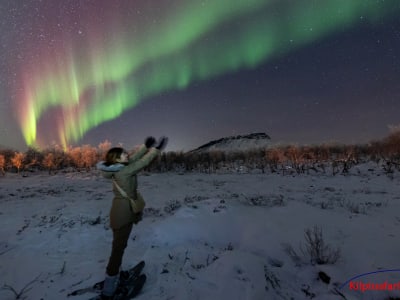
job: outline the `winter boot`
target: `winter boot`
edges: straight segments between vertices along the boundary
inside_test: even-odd
[[[106,275],[102,292],[102,299],[112,299],[115,293],[118,286],[119,280],[119,274],[112,276]]]
[[[120,285],[122,286],[126,285],[129,281],[131,277],[131,274],[127,271],[122,270],[121,272],[120,270],[120,274],[119,281]]]

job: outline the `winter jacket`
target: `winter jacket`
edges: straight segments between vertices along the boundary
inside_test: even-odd
[[[145,145],[141,145],[135,153],[129,157],[129,162],[126,164],[116,164],[108,166],[104,165],[104,161],[97,164],[97,168],[103,171],[103,176],[109,179],[113,179],[128,196],[136,201],[142,202],[144,207],[144,202],[143,198],[137,190],[137,173],[150,164],[158,155],[161,152],[155,148],[147,149]],[[113,229],[118,229],[132,222],[136,223],[138,217],[137,213],[132,211],[129,200],[121,194],[115,184],[113,182],[113,190],[114,196],[110,213],[110,227]]]

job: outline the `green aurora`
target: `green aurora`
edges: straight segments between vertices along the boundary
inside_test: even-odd
[[[357,25],[360,21],[374,23],[383,18],[395,16],[399,9],[391,1],[359,0],[327,0],[323,1],[301,0],[294,1],[254,0],[240,1],[220,0],[214,1],[187,1],[176,10],[163,12],[161,16],[151,16],[156,22],[118,22],[119,14],[115,13],[115,20],[111,20],[106,34],[100,35],[94,24],[90,24],[87,38],[78,40],[69,39],[70,45],[52,57],[44,57],[40,72],[35,72],[25,79],[23,110],[20,117],[23,134],[27,145],[45,146],[45,137],[40,137],[37,127],[41,117],[50,109],[59,109],[62,113],[56,125],[60,143],[65,146],[82,138],[86,132],[103,123],[116,118],[145,99],[167,91],[185,89],[194,82],[208,80],[235,71],[254,68],[270,60],[286,54],[335,32],[342,31]]]

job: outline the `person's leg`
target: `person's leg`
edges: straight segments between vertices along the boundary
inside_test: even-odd
[[[122,260],[125,248],[127,247],[127,243],[132,229],[133,224],[129,224],[119,229],[113,230],[113,239],[111,255],[107,267],[106,272],[106,276],[102,294],[106,296],[112,296],[115,292],[116,288],[118,284],[119,274],[119,270],[122,263]]]
[[[127,243],[132,229],[132,223],[118,229],[113,230],[113,235],[112,250],[107,267],[107,273],[109,276],[118,275],[120,267],[122,263],[122,260],[125,248],[127,247]]]

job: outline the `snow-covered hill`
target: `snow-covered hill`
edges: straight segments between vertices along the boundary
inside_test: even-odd
[[[268,147],[271,143],[271,138],[265,133],[254,133],[246,135],[241,135],[226,137],[216,140],[211,141],[191,151],[192,152],[197,152],[218,151],[229,152],[240,151],[244,151],[254,149],[264,148]]]

